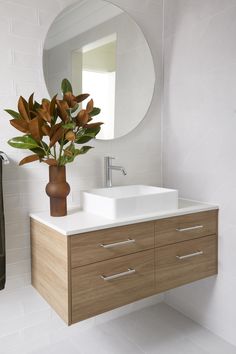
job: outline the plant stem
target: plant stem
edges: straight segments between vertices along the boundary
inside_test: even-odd
[[[49,157],[49,153],[44,147],[44,146],[40,140],[40,142],[41,146],[47,157]]]
[[[62,154],[64,143],[64,134],[63,137],[61,140],[60,148],[58,162],[58,166],[60,166],[60,165]]]
[[[53,147],[54,152],[54,156],[55,160],[57,159],[56,150],[55,144]]]

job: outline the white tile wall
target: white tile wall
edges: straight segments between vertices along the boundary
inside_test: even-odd
[[[7,311],[9,316],[14,314],[14,303],[10,298],[11,291],[17,288],[22,288],[30,284],[29,221],[29,212],[48,208],[49,201],[44,191],[45,186],[48,181],[48,166],[35,163],[27,166],[19,167],[18,162],[26,154],[8,146],[7,140],[18,135],[17,131],[8,124],[10,117],[3,110],[7,108],[15,109],[19,95],[28,96],[34,91],[36,100],[48,96],[43,76],[42,61],[42,49],[46,33],[51,23],[61,10],[74,1],[62,0],[0,0],[0,41],[1,45],[0,72],[0,109],[1,113],[0,138],[0,149],[6,152],[10,159],[10,165],[4,167],[4,187],[7,257],[7,279],[6,290],[0,292],[10,294],[6,298]],[[68,199],[69,205],[79,204],[79,190],[95,187],[101,187],[103,183],[103,155],[110,154],[117,158],[117,163],[125,166],[128,174],[126,178],[121,176],[117,173],[114,177],[114,184],[143,183],[161,185],[161,170],[160,166],[161,156],[160,152],[161,136],[160,132],[161,120],[161,104],[160,95],[162,83],[162,34],[161,30],[162,18],[162,0],[152,1],[145,1],[145,8],[137,7],[137,3],[131,0],[122,1],[117,0],[113,3],[119,5],[130,13],[143,30],[152,49],[158,79],[152,104],[148,113],[143,122],[134,132],[116,141],[98,141],[94,143],[95,149],[72,165],[68,166],[67,171],[68,180],[72,191]],[[10,342],[19,336],[17,327],[8,338]],[[39,313],[39,318],[47,320],[47,309]],[[155,11],[158,21],[150,21]],[[6,320],[7,316],[3,316],[1,307],[1,318]],[[119,313],[114,313],[108,316],[114,316]],[[26,336],[31,337],[29,330]],[[155,303],[160,298],[155,298]],[[142,302],[146,305],[150,302]]]
[[[219,227],[219,276],[198,282],[169,292],[166,297],[167,302],[236,345],[236,310],[234,305],[236,290],[236,260],[235,256],[236,248],[236,231],[235,212],[236,188],[235,184],[236,172],[235,162],[236,142],[235,136],[236,126],[235,104],[236,100],[236,48],[235,44],[236,22],[236,2],[231,0],[206,0],[202,1],[188,0],[165,0],[165,85],[164,124],[164,184],[178,189],[182,197],[216,203],[220,204]]]

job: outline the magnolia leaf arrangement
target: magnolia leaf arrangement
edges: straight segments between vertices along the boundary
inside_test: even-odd
[[[10,139],[8,143],[11,147],[22,149],[28,149],[33,153],[20,161],[19,165],[21,165],[35,161],[43,162],[51,166],[63,166],[74,161],[75,157],[86,153],[93,147],[85,145],[80,146],[95,138],[99,132],[103,123],[99,122],[91,123],[92,119],[100,113],[100,109],[95,107],[92,99],[88,101],[86,109],[80,109],[80,104],[89,97],[89,94],[82,94],[74,96],[71,84],[67,79],[63,79],[61,86],[63,95],[63,99],[58,99],[56,94],[51,100],[46,99],[42,99],[41,104],[34,100],[34,93],[29,97],[28,101],[21,96],[18,102],[18,112],[8,109],[6,110],[12,117],[10,124],[25,135]]]

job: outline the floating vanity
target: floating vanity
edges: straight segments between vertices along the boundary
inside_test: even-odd
[[[47,212],[31,214],[32,280],[32,284],[68,325],[150,296],[191,282],[217,274],[217,244],[218,222],[218,207],[210,205],[180,199],[178,209],[169,211],[113,220],[79,210],[72,210],[66,217],[56,218],[50,217]]]

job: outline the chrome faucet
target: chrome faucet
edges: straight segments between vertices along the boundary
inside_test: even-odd
[[[115,158],[107,156],[104,159],[104,170],[105,178],[105,187],[109,187],[108,188],[112,187],[112,170],[113,170],[121,171],[125,177],[126,174],[127,176],[126,170],[121,166],[116,166],[112,165],[112,160],[115,159]]]

